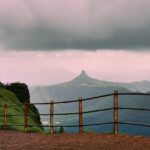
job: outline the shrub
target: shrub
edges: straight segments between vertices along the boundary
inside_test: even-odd
[[[4,87],[4,85],[1,81],[0,83],[0,87]]]
[[[59,132],[60,133],[65,133],[65,131],[63,127],[64,126],[61,126]]]
[[[22,103],[30,103],[30,97],[29,90],[27,85],[23,83],[15,82],[17,83],[13,83],[5,85],[5,88],[13,92],[14,94],[15,92],[15,94]]]

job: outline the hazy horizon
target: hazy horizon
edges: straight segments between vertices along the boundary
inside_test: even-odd
[[[24,82],[30,85],[50,84],[54,84],[62,82],[68,81],[79,75],[82,70],[85,70],[89,76],[100,80],[104,80],[116,82],[131,82],[145,80],[150,80],[150,75],[149,77],[150,71],[149,66],[150,54],[146,52],[114,51],[107,51],[109,50],[91,52],[81,51],[73,51],[66,51],[58,52],[57,51],[51,52],[41,52],[43,51],[35,52],[4,52],[0,57],[0,64],[4,64],[0,68],[0,80],[5,83],[10,82],[15,82],[17,81]]]

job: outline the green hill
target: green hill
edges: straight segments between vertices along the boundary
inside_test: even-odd
[[[24,106],[16,96],[14,93],[6,89],[0,87],[0,128],[3,129],[3,124],[4,120],[3,116],[4,112],[4,107],[3,107],[6,103],[7,105],[14,104],[20,104],[22,105],[16,106],[9,106],[7,109],[7,114],[10,115],[20,115],[24,114]],[[33,105],[29,107],[29,111],[28,113],[32,116],[28,116],[28,124],[36,124],[40,125],[39,118],[38,119],[39,115],[37,110]],[[11,124],[11,125],[18,124],[16,125],[23,124],[24,124],[24,116],[7,116],[7,121],[6,121],[8,125]],[[22,131],[24,130],[24,126],[7,126],[7,129],[13,130]],[[28,131],[34,132],[38,131],[42,131],[42,128],[34,126],[30,126],[29,128],[28,126]]]

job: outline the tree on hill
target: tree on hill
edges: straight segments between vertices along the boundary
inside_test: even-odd
[[[15,83],[13,83],[5,85],[6,89],[7,89],[13,92],[14,94],[15,92],[15,94],[22,103],[30,103],[30,96],[28,87],[25,83],[21,83],[17,82]]]
[[[0,87],[4,87],[4,85],[1,81],[0,83]]]

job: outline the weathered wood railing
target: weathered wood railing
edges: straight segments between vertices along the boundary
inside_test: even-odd
[[[63,126],[54,125],[54,116],[57,115],[78,115],[79,117],[79,124],[77,125],[66,125],[62,127],[79,127],[79,133],[82,133],[83,131],[83,127],[86,126],[104,125],[109,124],[113,124],[113,132],[114,134],[118,134],[118,124],[136,125],[141,126],[150,127],[150,124],[145,124],[129,122],[122,122],[118,121],[118,110],[120,109],[125,110],[134,110],[139,111],[137,110],[146,111],[150,111],[150,109],[143,108],[119,107],[118,106],[118,96],[121,95],[137,95],[150,96],[150,94],[140,93],[119,93],[118,91],[114,91],[114,93],[104,95],[88,98],[83,99],[82,97],[78,97],[80,98],[77,100],[64,101],[56,102],[55,103],[53,99],[49,102],[51,103],[25,103],[24,106],[24,114],[20,115],[21,114],[17,115],[18,114],[13,115],[7,114],[7,108],[11,106],[18,106],[18,107],[23,104],[16,104],[0,106],[4,108],[4,112],[1,116],[3,116],[4,120],[3,127],[5,129],[7,129],[7,126],[24,126],[24,131],[27,132],[29,126],[38,126],[40,125],[32,124],[28,124],[28,116],[30,116],[30,114],[28,114],[29,110],[29,105],[50,105],[50,113],[48,114],[39,114],[42,116],[50,115],[50,125],[41,125],[44,127],[49,127],[50,129],[50,133],[53,134],[54,132],[54,127],[59,127]],[[89,124],[83,124],[83,114],[97,112],[103,111],[107,111],[110,110],[114,110],[113,121],[114,122],[105,122]],[[83,111],[82,101],[89,101],[95,99],[107,97],[109,96],[113,96],[114,102],[113,107],[103,109],[99,109],[87,111]],[[68,103],[72,103],[74,102],[78,102],[78,105],[79,111],[74,113],[70,112],[71,113],[54,113],[54,104]],[[7,124],[7,116],[24,116],[24,124],[14,125],[16,124]]]

